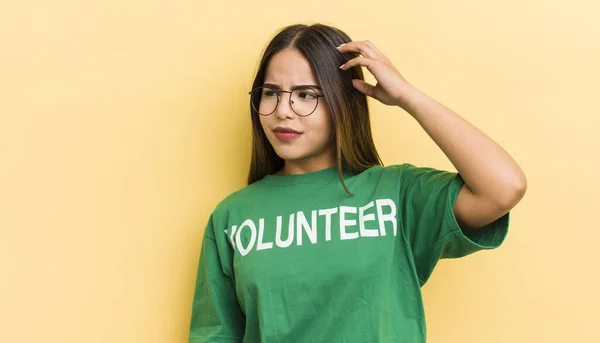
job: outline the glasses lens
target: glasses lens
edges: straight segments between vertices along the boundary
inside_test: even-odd
[[[262,115],[268,115],[274,112],[277,106],[278,98],[277,92],[270,88],[264,87],[260,87],[253,90],[251,97],[251,102],[253,109],[257,112]]]
[[[291,96],[292,104],[292,108],[296,114],[302,116],[306,116],[312,114],[316,108],[318,103],[318,94],[315,90],[311,89],[297,89],[292,92]]]

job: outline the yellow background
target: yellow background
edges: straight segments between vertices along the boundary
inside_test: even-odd
[[[293,23],[324,23],[340,27],[355,40],[369,39],[388,55],[409,81],[465,117],[505,147],[525,170],[529,183],[528,194],[513,212],[511,230],[504,247],[456,261],[443,261],[424,290],[430,343],[511,342],[599,342],[598,309],[600,305],[599,200],[600,53],[599,1],[311,1],[152,1],[130,0],[78,1],[0,1],[0,341],[60,343],[186,342],[196,270],[203,228],[210,212],[223,197],[244,185],[249,161],[250,137],[247,96],[262,47],[279,27]],[[451,164],[413,119],[402,111],[371,101],[375,141],[386,164],[408,162],[452,170]]]

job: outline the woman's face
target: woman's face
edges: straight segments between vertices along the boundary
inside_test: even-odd
[[[331,117],[323,97],[319,97],[317,106],[313,113],[308,116],[299,116],[290,108],[290,93],[280,93],[279,102],[275,112],[267,116],[260,115],[260,121],[266,136],[276,152],[286,163],[286,169],[292,167],[308,172],[330,167],[335,164],[335,146],[332,137],[333,131]],[[322,96],[323,92],[316,81],[309,63],[295,48],[286,48],[273,56],[267,66],[264,85],[278,89],[290,91],[303,86],[314,86],[317,94]],[[311,94],[296,91],[295,95],[294,108],[298,109],[306,102],[310,101]],[[267,96],[263,93],[263,101],[274,97],[274,92],[268,92]]]

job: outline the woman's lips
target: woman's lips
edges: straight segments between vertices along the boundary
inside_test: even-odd
[[[285,132],[275,131],[275,134],[278,139],[282,141],[292,141],[300,137],[301,133],[291,132]]]
[[[300,137],[300,135],[303,133],[289,128],[280,127],[276,127],[278,128],[275,128],[274,132],[276,136],[279,140],[288,142],[291,141],[295,140]]]

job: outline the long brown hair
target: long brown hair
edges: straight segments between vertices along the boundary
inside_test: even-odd
[[[361,67],[357,66],[347,71],[340,70],[339,66],[357,55],[343,54],[337,51],[336,47],[351,40],[347,34],[336,28],[320,24],[308,26],[299,24],[286,27],[279,31],[266,47],[253,83],[252,89],[263,85],[267,66],[273,56],[285,48],[292,47],[298,50],[308,61],[324,95],[333,123],[338,175],[345,190],[350,194],[343,179],[344,171],[357,174],[373,166],[382,164],[373,142],[366,96],[354,88],[352,79],[365,79]],[[260,123],[259,114],[255,112],[250,104],[253,138],[251,162],[247,184],[251,184],[279,170],[284,167],[284,160],[279,157],[269,142]]]

